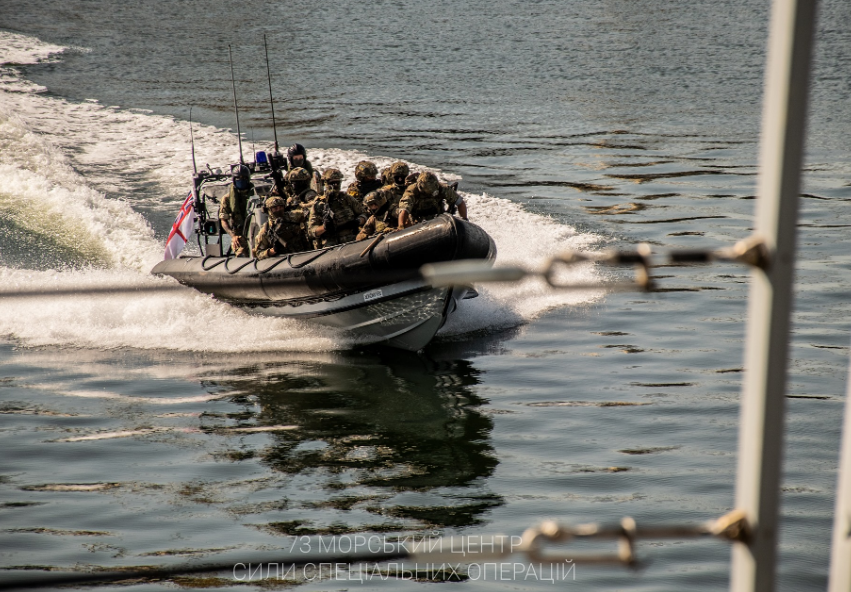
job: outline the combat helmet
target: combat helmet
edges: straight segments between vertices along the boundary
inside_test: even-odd
[[[343,173],[339,170],[334,168],[330,168],[325,170],[321,177],[324,183],[341,183],[344,178]]]
[[[239,190],[251,189],[250,174],[250,170],[245,164],[241,164],[231,167],[231,173],[234,187]]]
[[[390,168],[390,173],[391,177],[395,178],[399,176],[407,177],[410,171],[408,165],[401,161],[399,161],[392,164]]]
[[[250,179],[250,171],[248,167],[242,163],[238,165],[233,165],[231,168],[231,175],[234,180],[239,178],[246,179]]]
[[[428,195],[436,196],[440,187],[437,177],[432,172],[424,172],[419,175],[416,184],[418,189]]]
[[[292,183],[295,182],[303,182],[311,180],[311,176],[309,172],[305,169],[300,167],[296,167],[287,173],[286,180]]]
[[[286,207],[286,202],[281,196],[274,195],[266,199],[265,203],[265,207],[267,212],[271,212],[272,208],[277,207]]]
[[[387,203],[386,197],[382,192],[376,191],[372,191],[366,195],[363,202],[365,206],[375,205],[380,208]]]
[[[293,157],[297,155],[302,155],[306,160],[306,150],[303,145],[296,143],[287,149],[287,157],[290,162],[292,162]]]
[[[370,161],[360,161],[355,168],[355,175],[356,179],[361,181],[364,180],[377,178],[378,170],[375,164]]]

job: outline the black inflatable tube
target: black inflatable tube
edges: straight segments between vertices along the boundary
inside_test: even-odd
[[[367,254],[361,255],[371,241],[352,242],[322,250],[262,260],[229,258],[185,257],[161,262],[152,269],[153,274],[171,276],[181,283],[228,301],[247,304],[269,302],[279,303],[328,297],[392,283],[393,278],[410,278],[423,264],[464,259],[495,259],[496,247],[490,236],[480,227],[444,213],[434,219],[388,235]]]

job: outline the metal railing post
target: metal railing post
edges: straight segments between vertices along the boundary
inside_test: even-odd
[[[832,541],[828,592],[849,592],[851,588],[851,367],[849,367],[849,374],[846,392],[846,399],[841,449],[840,454]]]
[[[736,508],[745,512],[752,531],[748,541],[733,546],[730,589],[734,592],[767,592],[774,589],[783,439],[789,328],[792,302],[800,178],[803,157],[812,42],[816,8],[816,0],[773,0],[764,91],[759,180],[755,230],[765,241],[772,255],[768,269],[753,271],[749,298],[744,378],[741,405],[738,466],[736,486]]]

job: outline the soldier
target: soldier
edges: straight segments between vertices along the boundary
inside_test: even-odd
[[[396,208],[390,209],[383,192],[375,191],[368,194],[364,200],[364,204],[371,214],[369,218],[361,229],[361,232],[357,235],[356,240],[363,240],[373,235],[381,233],[391,232],[396,229],[398,220],[398,212]]]
[[[298,209],[302,210],[304,217],[301,227],[303,236],[306,242],[315,247],[316,244],[309,231],[307,223],[310,209],[317,196],[317,192],[311,187],[311,174],[305,169],[298,167],[287,173],[287,209]]]
[[[326,187],[326,192],[315,200],[310,210],[308,226],[311,235],[315,240],[315,247],[322,248],[354,240],[357,234],[358,227],[364,224],[366,217],[364,209],[359,200],[339,190],[344,176],[338,169],[328,169],[321,175]]]
[[[381,187],[382,183],[376,178],[378,173],[377,168],[374,163],[367,161],[360,161],[355,168],[355,173],[356,181],[348,186],[347,193],[359,200],[363,200],[367,194]]]
[[[409,168],[407,164],[401,161],[392,164],[387,171],[387,177],[390,181],[378,190],[384,197],[388,205],[388,209],[392,210],[396,209],[405,192],[406,186],[406,180],[409,174]]]
[[[303,206],[310,203],[317,195],[315,190],[310,187],[310,183],[312,178],[310,172],[300,166],[289,171],[286,176],[287,186],[287,203],[288,207]]]
[[[232,168],[232,177],[233,181],[228,194],[221,202],[219,213],[219,218],[222,228],[231,238],[231,247],[237,257],[249,257],[248,244],[245,235],[245,225],[247,218],[247,204],[253,193],[253,185],[250,179],[250,172],[247,166],[239,165]]]
[[[311,163],[307,160],[306,149],[300,144],[297,143],[287,149],[287,171],[291,171],[296,168],[303,168],[313,177],[314,170]]]
[[[385,167],[380,174],[380,179],[382,186],[387,185],[392,183],[392,178],[390,172],[391,167]]]
[[[269,218],[259,231],[253,255],[259,260],[271,257],[310,250],[310,246],[305,238],[302,227],[305,216],[301,208],[286,210],[286,202],[280,196],[272,196],[267,199],[265,203]]]
[[[447,185],[439,182],[436,176],[430,172],[422,172],[416,182],[405,190],[404,195],[399,204],[399,215],[398,224],[400,228],[406,228],[417,222],[430,219],[435,217],[444,211],[444,204],[448,205],[451,213],[456,206],[461,219],[467,220],[467,208],[463,198],[456,192],[456,185]]]

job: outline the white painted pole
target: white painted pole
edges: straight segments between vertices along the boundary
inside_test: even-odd
[[[733,544],[730,591],[737,592],[768,592],[774,590],[783,439],[788,342],[792,300],[800,178],[804,147],[806,113],[813,32],[816,8],[816,0],[773,0],[764,95],[759,180],[755,230],[764,240],[772,255],[768,270],[753,272],[749,299],[744,379],[741,406],[738,467],[736,487],[736,508],[745,511],[752,532],[749,542]]]
[[[845,413],[840,458],[833,530],[828,592],[851,592],[851,369],[850,367],[846,393]]]

